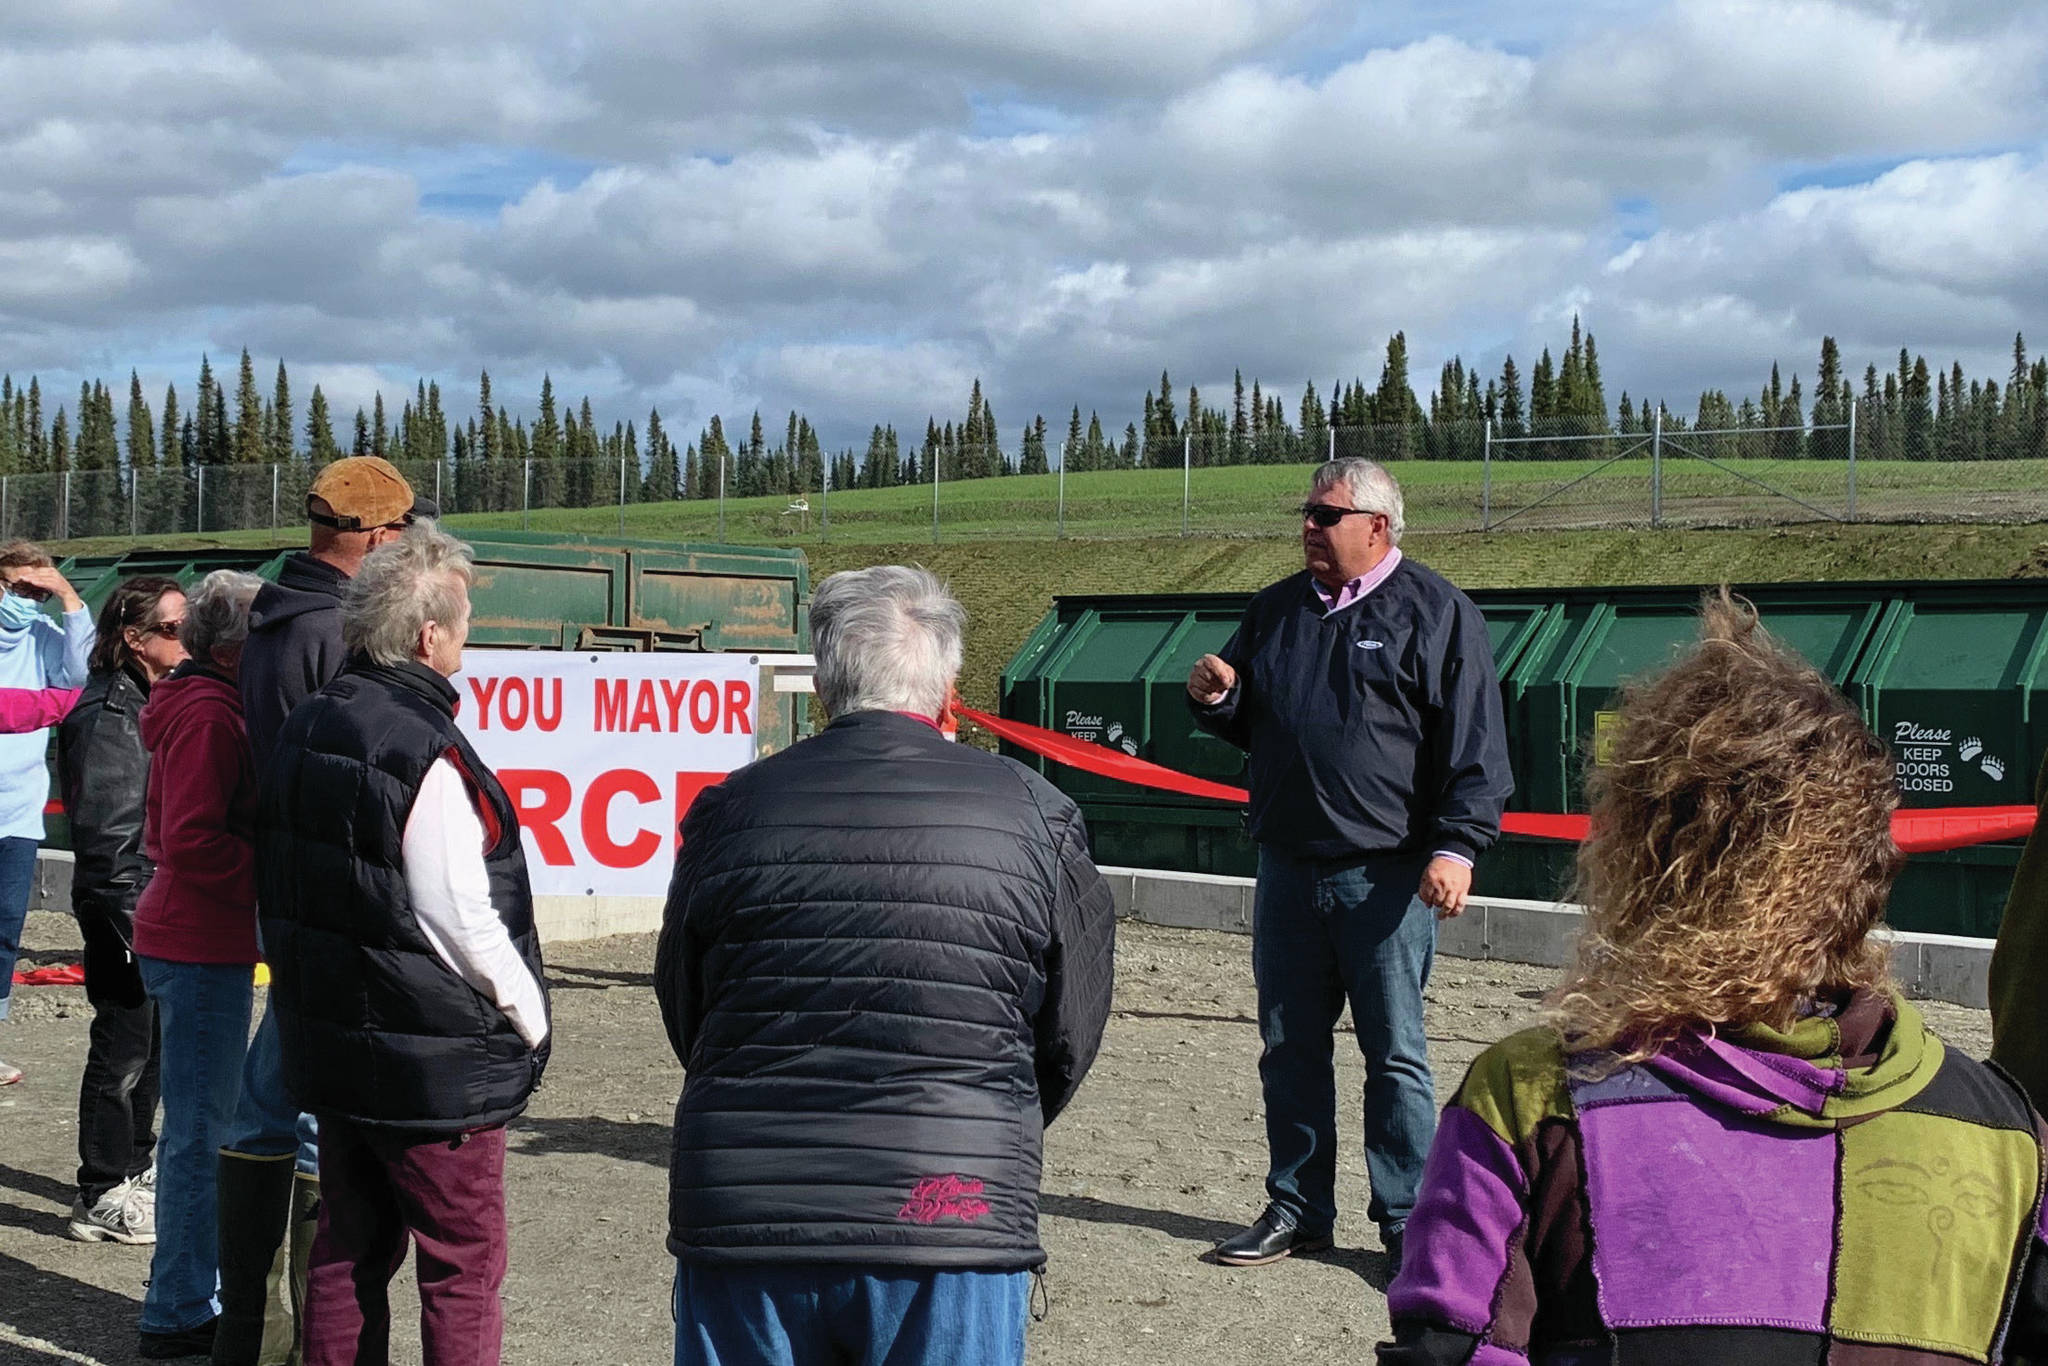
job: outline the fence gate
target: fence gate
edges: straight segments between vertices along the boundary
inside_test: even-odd
[[[1626,525],[1711,527],[1814,521],[1853,522],[1857,517],[1855,423],[1853,406],[1848,422],[1826,425],[1667,430],[1660,410],[1646,432],[1500,436],[1488,431],[1483,459],[1480,529],[1592,527]]]

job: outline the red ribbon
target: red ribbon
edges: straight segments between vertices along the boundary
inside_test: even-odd
[[[1105,746],[1032,725],[956,705],[955,713],[1025,750],[1085,772],[1146,787],[1243,805],[1250,799],[1247,790],[1193,777]],[[1912,809],[1895,812],[1892,823],[1895,842],[1906,853],[1935,852],[2030,836],[2038,814],[2032,806]],[[1586,814],[1510,812],[1502,816],[1503,833],[1570,842],[1584,841],[1590,828]]]

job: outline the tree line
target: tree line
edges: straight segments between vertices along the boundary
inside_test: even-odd
[[[1667,434],[1725,433],[1718,452],[1753,458],[1842,458],[1852,407],[1861,458],[1919,460],[2048,459],[2048,358],[2030,359],[2023,336],[2014,336],[2011,369],[2002,380],[1966,376],[1959,361],[1942,370],[1901,348],[1895,369],[1867,365],[1860,386],[1846,374],[1836,340],[1823,338],[1810,396],[1796,372],[1787,383],[1775,361],[1757,393],[1734,399],[1718,388],[1702,391],[1689,414],[1623,392],[1609,408],[1596,337],[1575,318],[1557,357],[1544,347],[1525,380],[1512,354],[1489,376],[1453,356],[1423,403],[1412,388],[1405,333],[1389,337],[1377,382],[1307,383],[1293,406],[1239,371],[1225,403],[1211,403],[1195,385],[1180,393],[1166,371],[1119,433],[1074,405],[1059,436],[1036,414],[1008,445],[977,378],[960,421],[930,417],[921,438],[906,443],[891,424],[875,424],[864,450],[826,451],[810,418],[792,409],[774,439],[757,409],[739,437],[716,414],[678,451],[655,408],[644,419],[599,423],[589,396],[569,406],[544,376],[531,422],[495,397],[488,371],[479,374],[476,407],[451,416],[438,383],[421,378],[393,416],[381,391],[340,426],[320,385],[313,386],[301,419],[284,361],[266,391],[245,349],[231,385],[204,358],[189,398],[172,383],[154,406],[132,370],[125,414],[117,416],[112,388],[99,379],[81,383],[75,402],[52,402],[33,375],[23,387],[0,375],[0,475],[77,473],[86,497],[116,505],[143,480],[203,483],[202,470],[244,504],[277,494],[268,466],[289,470],[295,488],[309,471],[343,454],[377,455],[431,474],[449,508],[549,507],[811,492],[825,486],[870,488],[1046,472],[1064,463],[1069,470],[1301,463],[1338,453],[1392,460],[1497,458],[1548,459],[1610,453],[1660,427]],[[222,481],[237,466],[249,477]]]

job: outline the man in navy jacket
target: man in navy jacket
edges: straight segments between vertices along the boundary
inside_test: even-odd
[[[1423,994],[1433,959],[1436,919],[1462,913],[1476,857],[1497,838],[1501,811],[1512,788],[1497,679],[1485,624],[1474,604],[1449,582],[1401,554],[1402,497],[1393,478],[1371,461],[1343,458],[1319,467],[1301,517],[1306,570],[1259,592],[1222,652],[1198,660],[1187,683],[1196,724],[1249,752],[1251,833],[1259,848],[1253,955],[1263,1050],[1260,1065],[1269,1145],[1268,1208],[1254,1224],[1217,1247],[1219,1262],[1254,1266],[1330,1246],[1335,1219],[1335,1100],[1332,1033],[1348,998],[1366,1068],[1364,1131],[1373,1218],[1393,1272],[1435,1127],[1435,1100],[1423,1022]]]

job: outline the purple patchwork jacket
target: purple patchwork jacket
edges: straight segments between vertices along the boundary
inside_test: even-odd
[[[1443,1118],[1407,1235],[1404,1270],[1388,1292],[1396,1339],[1379,1347],[1379,1361],[1407,1366],[1591,1366],[1591,1362],[1677,1366],[1871,1366],[2048,1362],[2048,1233],[2043,1233],[2043,1123],[2008,1076],[1945,1048],[1911,1004],[1893,995],[1861,993],[1785,1032],[1756,1027],[1691,1038],[1647,1063],[1615,1069],[1583,1055],[1567,1059],[1554,1030],[1532,1029],[1496,1044],[1477,1060]]]

